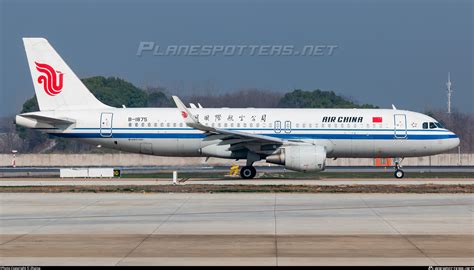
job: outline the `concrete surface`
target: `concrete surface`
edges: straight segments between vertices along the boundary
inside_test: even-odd
[[[191,157],[187,158],[177,157],[169,157],[145,155],[127,153],[107,154],[26,154],[18,153],[16,156],[16,166],[35,166],[46,167],[51,166],[55,167],[62,166],[156,166],[201,166],[205,164],[209,166],[229,166],[235,163],[242,165],[245,164],[245,160],[237,162],[233,160],[229,160],[216,158],[211,158],[206,162],[204,157]],[[437,155],[424,157],[406,158],[402,161],[404,166],[474,166],[474,154],[441,154]],[[374,159],[370,158],[338,158],[337,160],[327,159],[327,166],[374,166]],[[7,167],[12,165],[12,154],[0,154],[0,167]],[[255,163],[256,166],[265,165],[269,165],[261,161]]]
[[[171,175],[173,170],[181,173],[195,173],[201,177],[207,174],[219,174],[223,176],[229,173],[230,166],[217,166],[198,165],[194,166],[149,166],[145,167],[141,166],[114,167],[121,170],[122,175],[153,174],[166,174]],[[60,177],[60,167],[0,167],[0,178],[40,177]],[[432,173],[450,173],[472,174],[474,179],[474,166],[404,166],[403,169],[408,177],[415,173],[419,174]],[[350,173],[354,175],[361,173],[383,173],[389,176],[393,176],[394,168],[390,167],[362,166],[327,166],[323,173]],[[291,172],[282,166],[256,166],[258,176],[265,174],[276,174],[280,173]],[[76,168],[105,168],[94,166],[92,167],[73,167]],[[71,167],[62,167],[65,168],[73,168]],[[320,176],[324,177],[324,174]]]
[[[54,193],[48,194],[7,193],[0,195],[0,265],[204,265],[474,265],[474,198],[472,194],[275,194],[270,193],[260,194],[132,194],[108,193],[88,194]]]
[[[187,185],[197,184],[216,185],[302,185],[327,186],[350,185],[421,185],[428,184],[451,185],[456,185],[460,184],[467,185],[474,185],[474,178],[405,178],[402,180],[390,179],[379,179],[375,178],[347,179],[342,178],[332,179],[313,180],[309,179],[259,179],[245,180],[237,177],[226,179],[190,179],[180,184]],[[84,178],[80,179],[40,178],[18,178],[14,179],[0,178],[0,187],[3,186],[118,186],[137,185],[141,186],[156,185],[172,185],[172,179],[121,178],[105,179]]]

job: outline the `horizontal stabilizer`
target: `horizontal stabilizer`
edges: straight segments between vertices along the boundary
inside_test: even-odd
[[[76,122],[73,120],[69,119],[55,118],[46,116],[31,114],[30,115],[24,114],[19,115],[27,118],[31,118],[36,120],[39,122],[43,122],[51,124],[57,124],[68,125],[73,124]]]
[[[16,124],[22,126],[30,128],[39,128],[37,129],[46,128],[66,128],[73,124],[75,124],[75,120],[71,119],[59,118],[32,113],[21,114],[16,116],[15,121]]]

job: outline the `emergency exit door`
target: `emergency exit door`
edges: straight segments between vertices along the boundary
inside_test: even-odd
[[[291,128],[292,130],[291,125],[291,121],[285,121],[284,126],[285,133],[291,133]]]

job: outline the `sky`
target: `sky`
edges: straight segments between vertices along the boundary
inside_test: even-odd
[[[158,86],[166,87],[170,92],[181,94],[220,93],[254,88],[285,92],[295,89],[312,90],[317,89],[330,90],[361,103],[368,103],[388,108],[394,103],[398,108],[423,112],[434,109],[446,110],[446,89],[447,73],[451,73],[453,93],[452,102],[454,110],[474,114],[473,39],[473,1],[407,0],[386,0],[262,1],[209,0],[199,1],[182,0],[172,1],[86,1],[0,0],[0,116],[10,116],[19,112],[24,101],[33,96],[34,92],[21,37],[45,37],[79,77],[102,76],[116,76],[131,82],[139,87]],[[290,45],[294,47],[335,45],[333,54],[296,56],[280,55],[234,55],[194,56],[190,55],[160,56],[147,51],[137,57],[140,42],[152,42],[163,48],[167,46],[206,45]]]

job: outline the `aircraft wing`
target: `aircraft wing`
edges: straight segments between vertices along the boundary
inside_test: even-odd
[[[237,144],[253,142],[257,142],[269,144],[283,144],[285,141],[281,139],[269,136],[257,134],[254,134],[243,132],[225,129],[220,129],[204,125],[198,121],[198,120],[188,109],[180,99],[176,96],[172,96],[175,103],[180,111],[183,118],[187,126],[206,132],[209,136],[204,140],[214,140],[219,139],[223,141],[218,144]]]

